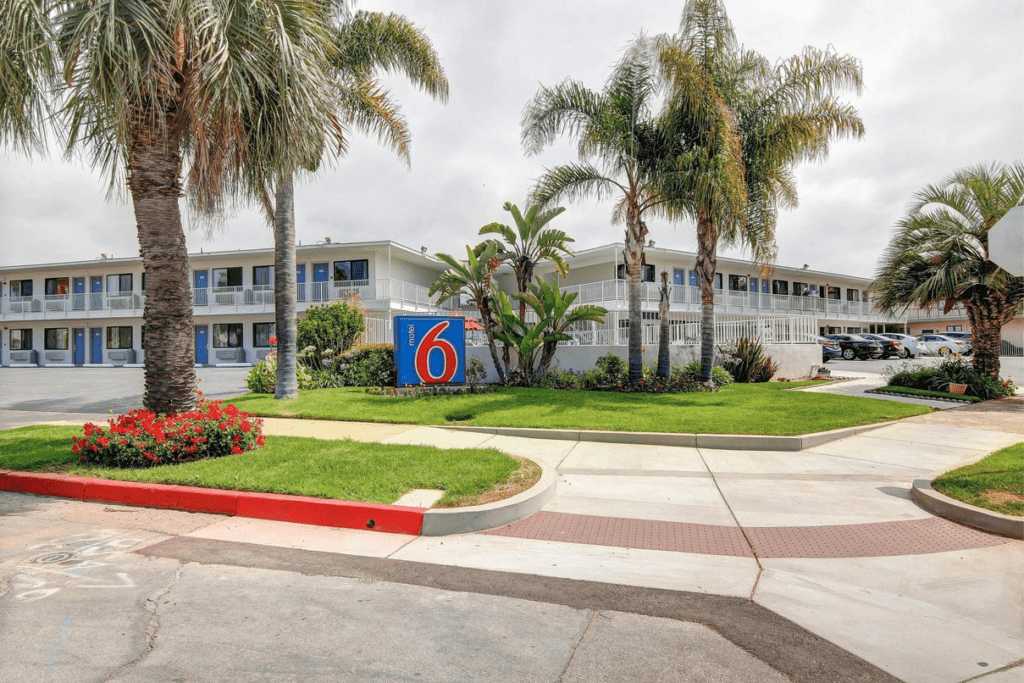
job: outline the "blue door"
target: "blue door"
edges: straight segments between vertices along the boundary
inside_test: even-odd
[[[693,270],[689,270],[689,284],[691,287],[695,287],[699,286],[698,273]]]
[[[90,332],[91,336],[91,350],[90,355],[91,363],[96,364],[100,364],[103,362],[102,355],[102,328],[92,328]]]
[[[90,302],[89,306],[90,310],[99,310],[103,308],[103,297],[102,293],[103,289],[103,281],[102,276],[92,276],[90,284]],[[99,362],[98,360],[94,362]]]
[[[195,342],[196,354],[195,363],[204,365],[208,363],[208,351],[207,347],[208,327],[204,326],[196,326],[195,331]]]
[[[83,277],[73,278],[73,283],[72,310],[85,310],[85,278]]]
[[[73,361],[74,365],[83,365],[85,361],[85,345],[86,347],[84,328],[73,328]]]
[[[314,282],[313,299],[319,301],[329,299],[329,268],[327,263],[322,264],[314,264]]]
[[[194,271],[194,305],[199,306],[208,306],[208,270]]]
[[[305,265],[301,264],[296,266],[296,281],[297,301],[305,301],[306,297],[305,295],[306,269]]]
[[[758,293],[758,278],[750,278],[749,283],[749,291],[753,293]]]

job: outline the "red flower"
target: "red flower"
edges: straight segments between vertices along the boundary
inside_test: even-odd
[[[242,438],[241,435],[237,435],[237,433],[233,438],[232,442],[235,443],[236,443],[240,442]]]
[[[232,449],[232,453],[235,454],[239,454],[243,453],[243,450],[237,446],[233,446]]]
[[[259,446],[263,446],[265,443],[265,438],[262,434],[257,438],[256,445]]]
[[[244,421],[241,423],[241,427],[242,431],[247,433],[251,431],[251,425],[248,421]]]

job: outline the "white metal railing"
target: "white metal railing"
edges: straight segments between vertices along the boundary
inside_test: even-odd
[[[106,315],[120,315],[141,312],[145,304],[145,294],[141,292],[115,292],[113,293],[81,293],[48,295],[24,297],[10,297],[3,299],[2,313],[5,319],[33,318],[63,318],[70,314],[87,315],[91,313]]]
[[[837,318],[880,318],[891,321],[895,318],[876,310],[871,302],[822,298],[818,296],[779,295],[766,293],[715,289],[715,304],[721,311],[756,313],[810,313]],[[612,308],[622,308],[628,301],[628,283],[624,280],[607,280],[588,284],[564,286],[562,292],[579,292],[575,304],[597,304]],[[700,288],[688,285],[675,285],[669,285],[669,299],[673,309],[696,310],[701,306]],[[660,285],[644,281],[641,292],[641,303],[656,304],[660,302]]]

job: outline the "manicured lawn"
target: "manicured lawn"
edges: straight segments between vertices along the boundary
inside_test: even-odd
[[[0,431],[0,468],[41,472],[51,472],[141,482],[186,485],[208,488],[280,493],[367,502],[392,503],[411,489],[442,489],[446,492],[437,507],[463,506],[503,486],[508,479],[520,483],[519,490],[530,487],[539,477],[541,471],[531,462],[524,483],[520,460],[490,449],[446,450],[431,447],[390,445],[268,436],[266,446],[243,454],[183,464],[131,470],[81,466],[70,448],[72,436],[82,434],[82,428],[66,426],[36,426]]]
[[[489,394],[395,398],[368,394],[362,389],[345,388],[304,391],[297,399],[275,400],[272,396],[251,394],[230,399],[240,409],[258,415],[267,416],[431,425],[458,424],[488,426],[725,434],[797,435],[886,421],[929,412],[930,408],[913,404],[828,394],[785,391],[789,388],[816,384],[811,382],[734,384],[714,393],[665,394],[628,394],[605,392],[504,388]]]
[[[925,398],[933,397],[938,398],[951,398],[974,403],[980,402],[983,400],[976,396],[972,396],[960,395],[943,392],[912,388],[895,386],[886,386],[875,389],[876,392],[885,392],[899,394],[908,394]]]
[[[1024,442],[1003,449],[972,465],[944,474],[931,483],[934,489],[948,496],[975,506],[1014,516],[1024,516]]]

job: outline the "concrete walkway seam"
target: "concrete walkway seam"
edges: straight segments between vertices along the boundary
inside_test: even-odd
[[[890,421],[881,423],[846,428],[797,436],[776,436],[647,432],[619,432],[611,431],[468,426],[464,425],[448,425],[441,427],[446,429],[513,437],[635,445],[708,448],[727,450],[775,451],[799,451],[895,424]]]
[[[940,472],[925,479],[914,480],[911,490],[911,498],[921,507],[932,514],[975,528],[1005,537],[1024,540],[1024,519],[980,508],[946,496],[932,488],[931,481],[944,473]]]

